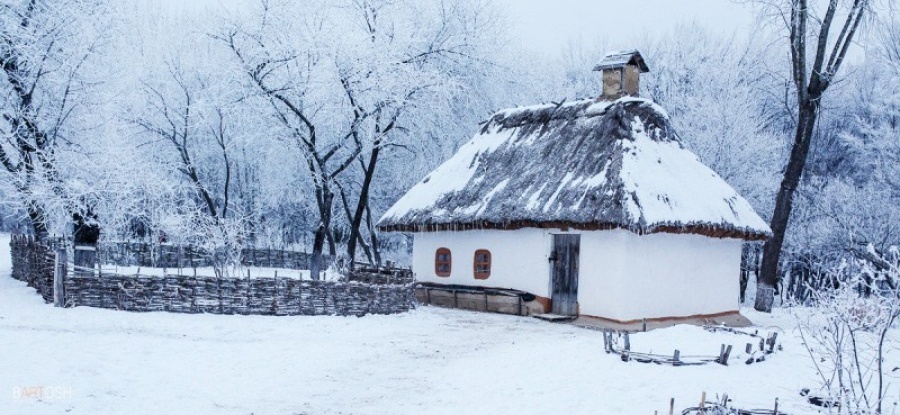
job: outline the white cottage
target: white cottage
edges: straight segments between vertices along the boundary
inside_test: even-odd
[[[472,140],[405,194],[378,222],[380,230],[414,233],[412,267],[418,281],[426,287],[449,287],[467,293],[483,291],[512,293],[532,302],[531,312],[593,316],[623,323],[656,319],[724,315],[738,312],[740,254],[743,241],[766,239],[772,232],[744,198],[682,145],[665,110],[650,100],[637,97],[639,74],[648,70],[638,51],[610,54],[594,69],[603,71],[604,92],[601,98],[504,110],[492,115]],[[484,308],[490,309],[485,295]]]

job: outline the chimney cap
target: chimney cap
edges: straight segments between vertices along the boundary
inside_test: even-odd
[[[650,71],[639,51],[637,50],[626,50],[628,51],[608,52],[600,62],[594,67],[593,71],[600,71],[610,69],[615,69],[623,67],[627,65],[636,65],[643,74]]]

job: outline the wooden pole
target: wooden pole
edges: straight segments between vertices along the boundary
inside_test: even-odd
[[[706,393],[707,392],[703,391],[701,397],[700,408],[700,412],[701,414],[705,414],[706,413],[705,409],[706,397]]]
[[[66,251],[64,247],[57,247],[55,258],[54,279],[54,307],[65,307],[65,290],[64,281],[66,277],[67,265]]]
[[[670,404],[669,411],[669,415],[674,415],[674,398],[670,398]]]

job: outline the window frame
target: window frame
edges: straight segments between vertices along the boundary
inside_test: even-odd
[[[434,264],[434,269],[435,273],[438,277],[447,278],[451,276],[452,270],[452,251],[448,248],[444,247],[440,247],[435,251]],[[447,257],[446,261],[441,261],[439,256],[445,253]],[[446,271],[441,271],[440,266],[446,263],[447,269]]]
[[[473,275],[475,279],[480,280],[485,280],[489,279],[491,274],[492,268],[492,254],[490,250],[484,249],[477,249],[473,257]],[[479,261],[479,254],[486,255],[486,261]],[[483,267],[481,272],[479,270],[479,264]],[[483,271],[484,267],[486,267],[486,271]]]

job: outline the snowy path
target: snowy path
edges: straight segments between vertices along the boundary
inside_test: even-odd
[[[604,353],[601,333],[524,318],[423,307],[405,315],[356,317],[293,317],[144,314],[85,308],[59,309],[44,304],[31,289],[9,277],[8,235],[0,236],[0,414],[420,414],[493,413],[650,414],[666,410],[670,396],[679,408],[695,403],[703,390],[710,396],[726,391],[742,407],[768,406],[779,396],[781,408],[793,414],[816,413],[797,396],[800,387],[809,387],[813,376],[806,356],[789,330],[785,351],[764,364],[673,368],[622,361]],[[14,396],[17,387],[61,387],[64,395],[55,399]],[[786,324],[786,316],[752,317],[764,326]],[[680,327],[672,330],[673,337],[701,329]],[[665,332],[655,332],[655,338],[666,337]]]

